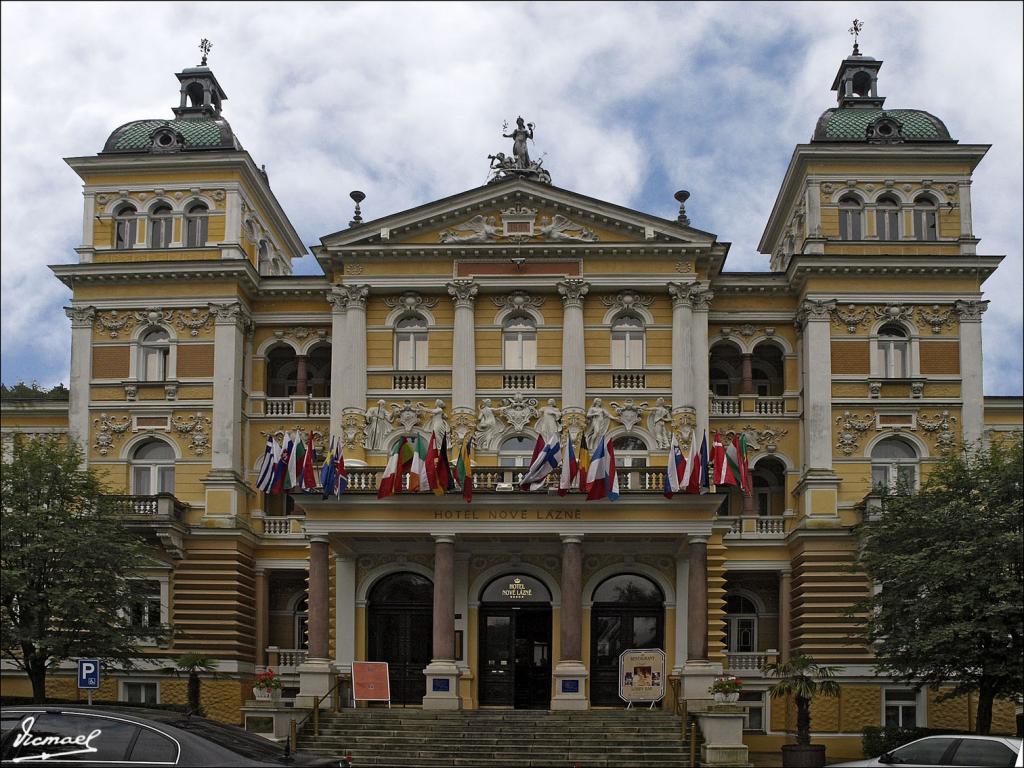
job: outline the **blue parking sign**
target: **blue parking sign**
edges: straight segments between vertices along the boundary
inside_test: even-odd
[[[94,659],[78,660],[78,689],[98,689],[100,686],[100,664],[99,660]]]

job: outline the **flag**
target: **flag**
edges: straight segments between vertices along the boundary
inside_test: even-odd
[[[520,490],[536,491],[545,487],[547,476],[558,467],[561,461],[561,449],[559,435],[553,434],[545,444],[543,437],[538,436],[531,465],[520,481]]]
[[[411,460],[411,465],[409,471],[409,492],[416,492],[429,489],[430,485],[427,473],[427,457],[428,449],[421,435],[417,435],[416,439],[415,448]],[[431,439],[431,444],[435,440],[432,434]]]
[[[294,483],[294,442],[290,433],[285,433],[283,437],[283,444],[279,454],[271,493],[278,494],[290,489]]]
[[[268,435],[264,454],[261,460],[259,468],[258,477],[256,485],[258,489],[264,493],[269,493],[273,485],[275,473],[276,464],[279,458],[280,451],[280,447],[274,439],[272,435]]]
[[[320,476],[320,483],[322,490],[322,499],[327,499],[333,492],[336,480],[337,467],[335,454],[339,440],[337,437],[332,437],[330,441],[330,449],[321,465]]]
[[[749,449],[746,438],[745,433],[739,435],[738,452],[740,459],[740,480],[741,486],[745,494],[751,495],[753,490],[752,477],[749,465]]]
[[[701,469],[699,477],[699,493],[704,494],[710,492],[710,480],[709,459],[706,429],[703,434],[700,450],[700,463]]]
[[[590,464],[590,453],[586,441],[585,433],[581,433],[580,438],[579,454],[577,457],[579,488],[582,493],[587,493],[589,488],[587,480]]]
[[[312,431],[308,433],[308,445],[300,444],[304,451],[301,457],[297,458],[298,470],[298,484],[303,492],[315,491],[318,484],[314,465],[315,457],[314,437]]]
[[[468,502],[472,501],[473,484],[472,469],[472,465],[475,457],[474,452],[473,439],[471,435],[467,433],[461,448],[456,469],[459,485],[461,486],[463,498]]]
[[[339,497],[347,491],[348,481],[347,472],[345,466],[343,452],[343,443],[341,438],[338,437],[335,452],[336,458],[334,462],[335,466],[335,474],[333,488],[334,494]]]
[[[407,439],[403,437],[397,441],[392,450],[378,489],[378,498],[383,498],[401,492],[402,479],[412,458],[413,452],[412,447]]]
[[[714,473],[713,483],[716,485],[738,485],[736,477],[733,472],[729,456],[724,444],[722,442],[719,433],[715,432],[713,441],[712,462]]]
[[[573,448],[570,434],[567,439],[567,455],[563,461],[559,480],[558,495],[565,496],[579,477],[579,466]]]
[[[696,430],[691,428],[690,433],[690,447],[686,458],[686,462],[681,484],[684,493],[691,494],[696,494],[700,492],[700,484],[702,469],[700,452],[696,438]]]
[[[587,500],[598,500],[604,498],[614,501],[619,498],[617,473],[615,463],[614,452],[610,438],[602,436],[599,440],[592,456],[587,478],[589,489],[587,495]]]
[[[442,439],[437,463],[436,474],[438,484],[443,490],[439,493],[435,488],[435,494],[441,495],[455,489],[455,483],[448,451],[447,432]]]
[[[664,497],[671,499],[675,493],[685,492],[685,486],[683,482],[683,478],[686,468],[686,462],[674,433],[673,433],[669,450],[664,485]]]
[[[437,495],[443,495],[444,491],[440,487],[437,474],[439,453],[434,434],[432,432],[428,445],[425,460],[425,472],[427,480],[427,487]]]
[[[739,434],[734,433],[732,441],[726,448],[725,452],[728,469],[734,480],[733,484],[739,486],[744,493],[749,495],[748,485],[749,477],[749,469],[746,465],[745,448],[745,438],[741,438]]]

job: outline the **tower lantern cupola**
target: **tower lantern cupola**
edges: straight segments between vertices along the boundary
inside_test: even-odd
[[[226,94],[207,65],[207,56],[212,46],[208,40],[204,39],[199,46],[203,54],[201,62],[198,66],[186,69],[176,74],[180,84],[180,104],[172,110],[177,117],[220,116],[223,101],[227,99]]]
[[[837,92],[838,107],[864,107],[880,109],[886,98],[878,96],[877,89],[878,72],[883,62],[870,57],[861,56],[857,37],[864,24],[855,18],[849,32],[855,37],[852,55],[842,62],[831,88]]]

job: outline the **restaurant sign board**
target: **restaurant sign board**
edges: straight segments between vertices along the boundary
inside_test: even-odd
[[[663,650],[656,648],[652,649],[627,649],[619,655],[619,697],[627,703],[656,702],[664,698],[666,681],[666,656]]]

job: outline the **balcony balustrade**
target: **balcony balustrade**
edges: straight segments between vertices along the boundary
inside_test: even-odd
[[[741,414],[741,403],[739,397],[713,396],[711,400],[710,415],[715,416],[735,416]]]
[[[392,378],[392,388],[395,390],[423,390],[427,389],[427,378],[426,374],[395,374]]]
[[[785,518],[780,516],[762,516],[754,517],[742,517],[724,518],[731,521],[731,529],[727,537],[746,539],[782,539],[785,535]]]
[[[330,403],[330,398],[310,398],[307,405],[307,414],[311,417],[329,417],[331,412]]]
[[[727,652],[727,672],[743,678],[765,677],[764,667],[768,664],[776,662],[778,658],[778,650],[770,649],[766,651],[754,652]]]
[[[612,374],[611,379],[611,384],[613,389],[627,390],[646,389],[646,374],[642,371],[619,371]]]
[[[756,413],[759,415],[784,415],[785,408],[784,399],[780,396],[759,396],[756,402]]]
[[[265,517],[263,520],[264,536],[302,536],[302,517],[288,516],[290,517]]]
[[[536,388],[536,375],[531,373],[506,373],[502,375],[502,388],[508,390],[520,391],[525,390],[532,390]]]
[[[293,404],[291,397],[277,397],[271,398],[269,397],[265,399],[264,411],[265,415],[272,416],[291,416],[293,413]]]
[[[104,497],[106,502],[115,513],[125,518],[174,520],[181,521],[184,517],[187,505],[177,499],[173,494],[163,493],[154,495],[116,495]]]

